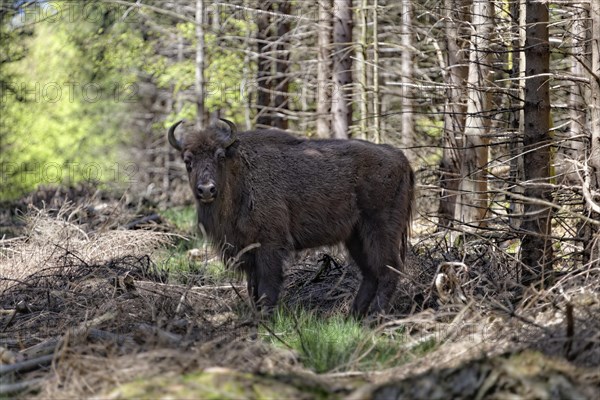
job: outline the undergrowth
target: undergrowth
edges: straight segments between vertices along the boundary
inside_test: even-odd
[[[194,206],[180,206],[178,207],[172,207],[168,208],[161,212],[161,215],[172,224],[176,227],[176,229],[186,234],[191,234],[196,232],[196,212]]]
[[[313,370],[317,373],[349,371],[362,371],[383,369],[400,365],[428,352],[435,348],[435,341],[431,340],[423,343],[407,352],[405,346],[405,337],[401,329],[393,334],[384,334],[368,327],[364,323],[340,314],[328,316],[320,316],[315,313],[301,309],[289,310],[279,307],[275,312],[270,322],[261,328],[261,334],[267,342],[279,346],[288,347],[299,354],[304,366]]]
[[[174,242],[174,246],[166,249],[157,260],[158,267],[168,272],[170,280],[174,283],[201,285],[218,285],[237,279],[234,273],[225,267],[218,256],[210,251],[205,240],[199,237],[196,226],[196,212],[194,206],[183,206],[166,209],[162,213],[163,217],[183,236]]]

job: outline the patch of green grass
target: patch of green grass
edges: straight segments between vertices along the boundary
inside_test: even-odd
[[[168,272],[170,282],[186,284],[193,280],[193,284],[204,285],[220,284],[232,280],[234,274],[225,268],[220,259],[214,259],[213,253],[207,249],[207,242],[198,236],[198,231],[196,225],[196,209],[192,206],[174,207],[164,210],[162,215],[177,230],[174,232],[183,236],[175,241],[175,246],[166,248],[158,258],[157,265],[162,269]],[[206,252],[206,258],[204,254],[199,259],[190,258],[188,251],[196,248],[202,253]]]
[[[178,230],[187,234],[192,234],[197,231],[196,224],[197,220],[195,206],[181,206],[179,207],[172,207],[165,210],[160,214],[165,218],[178,229]]]
[[[236,272],[224,266],[220,259],[211,259],[206,261],[191,259],[188,256],[187,251],[179,246],[174,248],[166,249],[162,255],[158,257],[157,264],[159,268],[168,272],[170,282],[188,284],[192,279],[194,285],[218,285],[227,283],[233,281],[238,281],[240,278]]]
[[[185,284],[193,280],[193,284],[202,285],[222,284],[227,282],[239,280],[235,272],[225,267],[220,259],[214,259],[214,253],[207,251],[206,256],[209,260],[193,259],[188,256],[188,251],[192,249],[199,249],[202,253],[207,247],[205,240],[199,238],[196,225],[196,212],[194,206],[185,206],[183,207],[175,207],[167,209],[162,212],[163,217],[177,229],[178,233],[186,236],[175,242],[175,246],[166,249],[157,261],[159,268],[168,271],[170,281]]]
[[[325,318],[304,310],[287,311],[280,308],[275,313],[268,327],[263,327],[261,332],[267,342],[280,346],[284,346],[282,342],[300,354],[301,359],[305,366],[319,373],[334,371],[355,370],[373,370],[387,368],[405,363],[412,357],[426,353],[435,347],[435,341],[427,342],[409,352],[403,348],[404,340],[401,331],[393,335],[385,335],[364,325],[363,323],[342,315],[335,315]]]

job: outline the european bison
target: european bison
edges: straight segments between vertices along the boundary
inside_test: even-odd
[[[395,290],[398,275],[394,270],[401,270],[404,262],[414,194],[414,174],[404,154],[392,146],[375,144],[360,140],[307,140],[276,130],[260,130],[237,133],[234,123],[223,119],[224,124],[191,134],[180,140],[173,135],[181,120],[168,130],[168,142],[180,152],[187,169],[190,186],[195,197],[198,222],[213,241],[221,246],[226,261],[239,255],[239,264],[247,278],[249,292],[256,304],[269,309],[276,305],[283,278],[282,265],[291,251],[311,248],[343,242],[362,273],[363,279],[352,306],[352,314],[363,317],[371,308],[376,312],[384,311]]]

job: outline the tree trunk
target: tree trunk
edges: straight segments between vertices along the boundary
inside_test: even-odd
[[[350,85],[352,82],[352,61],[351,57],[352,53],[352,0],[334,0],[333,35],[334,40],[333,47],[333,66],[332,121],[333,138],[348,138],[349,134],[349,130],[352,118],[351,91]]]
[[[525,59],[522,53],[524,48],[525,38],[525,34],[521,31],[520,27],[525,25],[525,16],[524,1],[516,1],[511,4],[511,33],[513,38],[511,51],[508,55],[512,55],[512,62],[510,66],[510,78],[513,79],[510,89],[514,90],[519,95],[512,97],[511,104],[512,110],[510,120],[512,132],[509,143],[510,170],[509,175],[510,192],[521,196],[524,195],[523,188],[520,183],[524,178],[524,172],[523,157],[521,157],[523,144],[520,135],[524,130],[523,125],[523,116],[524,80],[518,78],[525,76]],[[512,229],[516,230],[520,229],[523,211],[523,204],[521,200],[516,200],[510,197],[509,214],[509,222]]]
[[[586,88],[584,84],[580,82],[573,82],[569,99],[570,119],[571,119],[569,133],[571,139],[563,152],[560,156],[567,159],[563,162],[556,163],[565,169],[560,172],[569,174],[567,177],[569,181],[574,183],[578,181],[576,170],[578,165],[569,160],[575,160],[579,162],[583,162],[584,148],[582,136],[584,135],[586,122],[586,107],[584,103],[586,96]],[[572,47],[573,54],[578,55],[585,54],[587,15],[585,7],[574,11],[572,30]],[[572,58],[571,74],[576,77],[585,77],[587,73],[580,60]]]
[[[205,108],[204,104],[205,90],[205,78],[204,74],[205,64],[205,50],[204,27],[204,0],[196,0],[195,30],[196,38],[196,60],[195,83],[196,109],[196,128],[199,130],[204,129],[205,123]]]
[[[262,11],[259,11],[256,18],[257,30],[257,105],[257,120],[256,122],[258,127],[267,127],[272,126],[272,118],[270,109],[271,103],[272,83],[271,79],[272,75],[272,63],[269,58],[270,48],[271,13],[273,3],[269,0],[263,3]]]
[[[552,141],[549,130],[550,126],[549,69],[549,43],[548,24],[549,18],[548,5],[539,1],[527,1],[526,6],[525,48],[526,78],[525,87],[523,156],[524,160],[526,185],[525,196],[535,200],[525,204],[524,210],[525,214],[522,229],[524,233],[521,246],[521,260],[523,264],[522,283],[526,285],[548,280],[552,275],[552,243],[550,238],[552,213],[552,208],[533,202],[537,199],[551,201],[551,193],[549,187],[543,184],[549,183]]]
[[[251,83],[255,78],[250,66],[253,42],[252,37],[251,29],[246,29],[246,34],[244,40],[244,57],[242,71],[242,82],[241,82],[244,116],[245,126],[248,131],[252,128],[252,119],[251,115],[253,107],[252,98],[249,94]]]
[[[358,14],[360,18],[360,44],[357,48],[356,56],[357,58],[358,88],[360,95],[358,100],[359,104],[359,125],[360,137],[364,140],[368,140],[368,73],[367,75],[368,67],[367,63],[368,57],[368,31],[367,20],[368,0],[361,0],[361,5]]]
[[[331,101],[330,93],[331,65],[330,57],[331,31],[331,24],[332,20],[331,16],[332,8],[331,0],[319,0],[318,5],[319,20],[318,29],[318,58],[317,81],[317,103],[316,110],[317,114],[316,129],[317,138],[328,138],[331,134],[330,123]]]
[[[374,0],[372,17],[373,21],[373,113],[374,139],[375,143],[381,143],[381,121],[380,117],[381,113],[380,96],[379,71],[379,44],[378,21],[378,0]]]
[[[446,16],[445,25],[447,53],[447,72],[445,76],[447,87],[447,98],[444,116],[443,152],[439,167],[440,175],[440,202],[438,212],[440,226],[451,226],[455,213],[456,198],[458,192],[460,172],[460,157],[458,149],[462,147],[462,141],[460,135],[464,130],[466,110],[464,99],[464,89],[468,71],[465,53],[463,35],[461,29],[461,25],[469,22],[460,20],[467,14],[468,8],[465,4],[465,0],[445,0],[444,5]]]
[[[597,1],[592,1],[590,11],[592,27],[591,46],[591,73],[589,73],[590,85],[590,97],[588,104],[590,109],[591,131],[588,167],[585,172],[584,191],[584,195],[586,199],[586,205],[592,216],[598,218],[600,214],[600,3]],[[587,239],[585,244],[584,255],[588,264],[592,265],[597,264],[600,257],[600,236],[597,226],[593,226],[588,225]]]
[[[492,31],[493,4],[486,0],[474,0],[472,7],[472,27],[469,56],[469,66],[467,82],[468,91],[467,98],[467,114],[465,122],[463,141],[463,149],[461,159],[461,179],[459,185],[459,196],[455,209],[454,219],[464,224],[464,228],[468,230],[474,227],[485,227],[485,217],[488,207],[487,180],[488,150],[489,139],[486,138],[489,133],[490,122],[487,113],[490,109],[491,100],[489,92],[490,68],[491,63],[490,50],[490,39]]]
[[[277,3],[278,5],[278,13],[282,15],[277,22],[277,41],[275,57],[277,61],[275,62],[276,74],[274,81],[274,88],[275,92],[274,99],[275,114],[273,120],[273,126],[280,129],[288,129],[288,119],[285,111],[289,109],[288,98],[289,83],[290,77],[288,76],[289,54],[289,43],[290,19],[287,17],[290,13],[290,2],[286,0]]]
[[[402,0],[401,9],[402,16],[401,31],[401,36],[402,52],[401,56],[402,86],[403,93],[402,98],[402,115],[401,119],[402,131],[402,144],[405,149],[405,153],[411,162],[415,160],[412,148],[414,141],[414,127],[413,116],[412,91],[409,86],[413,79],[413,69],[414,71],[412,56],[413,52],[412,33],[412,28],[411,24],[412,18],[412,4],[411,0]]]

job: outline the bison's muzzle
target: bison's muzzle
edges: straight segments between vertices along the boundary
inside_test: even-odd
[[[207,204],[213,202],[216,197],[217,193],[217,189],[215,184],[211,180],[209,182],[197,185],[195,193],[198,200],[203,203]]]

